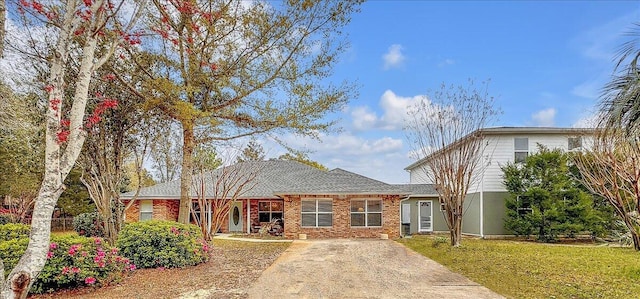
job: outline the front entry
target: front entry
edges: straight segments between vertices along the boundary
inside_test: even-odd
[[[419,225],[419,232],[429,232],[433,231],[432,222],[432,201],[421,201],[418,203],[419,207],[419,217],[418,221]]]
[[[238,201],[234,202],[232,202],[230,207],[229,214],[229,232],[243,232],[243,215],[242,202]]]

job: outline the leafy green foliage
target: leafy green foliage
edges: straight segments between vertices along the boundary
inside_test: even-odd
[[[30,226],[25,224],[15,223],[9,223],[0,225],[0,242],[12,240],[22,238],[28,238],[30,233]]]
[[[120,249],[122,254],[127,257],[140,268],[152,268],[161,267],[170,268],[190,266],[207,261],[209,257],[209,248],[197,226],[189,224],[182,224],[171,221],[150,220],[127,224],[121,231],[118,238],[117,244]]]
[[[101,221],[99,221],[99,216],[97,212],[90,213],[85,213],[77,215],[73,218],[73,222],[74,230],[80,235],[87,236],[100,237],[104,237],[104,229],[102,225]]]
[[[91,238],[74,235],[67,235],[63,236],[53,235],[51,239],[46,263],[30,291],[34,293],[41,293],[50,292],[64,288],[72,288],[80,286],[105,285],[118,280],[126,273],[137,268],[129,260],[118,255],[118,249],[109,246],[100,238]],[[0,256],[4,262],[6,271],[10,271],[16,265],[26,249],[28,242],[28,237],[22,237],[0,242]]]
[[[236,158],[236,162],[257,161],[261,161],[265,160],[265,153],[263,147],[255,140],[251,140],[242,151],[240,155]]]
[[[549,150],[539,144],[539,152],[528,157],[524,163],[508,164],[502,168],[504,175],[504,184],[509,194],[506,202],[507,214],[505,220],[505,228],[516,235],[525,236],[535,235],[539,240],[547,242],[555,241],[558,235],[562,234],[571,237],[583,233],[589,233],[595,235],[601,235],[605,233],[605,229],[611,218],[606,216],[612,214],[604,209],[595,209],[602,206],[594,202],[594,197],[585,191],[572,174],[568,162],[568,155],[559,149]]]
[[[73,217],[83,213],[89,213],[95,211],[95,205],[89,196],[87,189],[80,180],[82,172],[78,167],[74,167],[69,174],[65,181],[66,190],[61,195],[56,205],[56,206],[61,212],[61,216],[71,216]]]
[[[310,160],[306,154],[302,152],[294,152],[293,154],[289,153],[287,153],[278,157],[278,159],[283,160],[285,160],[296,161],[324,171],[328,171],[327,167],[316,161]]]

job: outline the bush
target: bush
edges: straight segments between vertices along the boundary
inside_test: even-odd
[[[28,238],[30,233],[30,226],[25,224],[13,223],[8,223],[0,225],[0,242],[13,240],[21,238]]]
[[[135,270],[135,266],[129,260],[118,255],[118,249],[109,246],[100,238],[91,238],[80,236],[53,236],[51,241],[46,263],[29,292],[36,293],[49,292],[64,288],[71,288],[83,286],[105,285],[120,279],[125,272]],[[7,273],[15,266],[26,249],[28,242],[28,238],[21,238],[2,242],[0,242],[0,256],[4,261]]]
[[[202,233],[197,226],[189,224],[182,224],[171,221],[149,220],[145,221],[127,224],[121,231],[118,238],[117,245],[121,250],[121,254],[128,258],[140,268],[152,268],[161,267],[170,268],[191,266],[207,261],[209,257],[208,245],[203,239]]]
[[[74,230],[80,235],[86,236],[101,237],[105,235],[103,226],[99,220],[99,216],[97,212],[90,213],[83,213],[78,215],[73,218],[73,222]]]
[[[12,214],[4,213],[0,213],[0,225],[10,223],[15,223],[16,221],[16,217]]]

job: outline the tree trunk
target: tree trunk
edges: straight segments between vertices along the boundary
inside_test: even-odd
[[[461,231],[462,225],[462,218],[461,213],[454,213],[453,220],[452,218],[453,225],[452,229],[450,231],[451,242],[451,246],[456,247],[460,247],[461,245],[461,241],[462,235]]]
[[[0,0],[0,58],[3,57],[4,43],[5,30],[6,10],[6,4],[5,0]]]
[[[182,121],[183,133],[183,153],[180,191],[181,191],[180,205],[179,209],[178,222],[188,224],[191,206],[191,201],[190,190],[192,183],[192,174],[193,154],[196,143],[194,133],[194,125],[191,120]]]

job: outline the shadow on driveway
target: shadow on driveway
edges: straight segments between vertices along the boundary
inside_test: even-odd
[[[249,289],[249,298],[346,298],[503,298],[503,297],[425,257],[391,240],[373,240],[334,239],[330,240],[296,240],[259,278]]]

